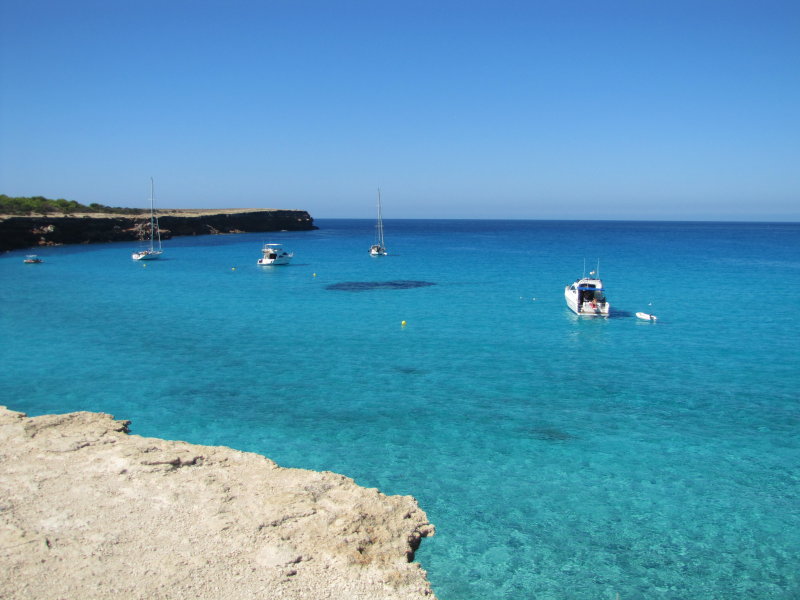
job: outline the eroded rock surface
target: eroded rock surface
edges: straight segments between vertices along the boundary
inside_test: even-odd
[[[412,496],[385,496],[376,490],[357,486],[351,479],[334,473],[282,468],[262,456],[221,447],[200,446],[127,434],[127,423],[106,414],[84,412],[31,418],[0,406],[0,599],[97,599],[101,598],[240,599],[435,599],[420,565],[410,561],[422,537],[433,535],[434,529]]]
[[[100,214],[84,215],[16,216],[0,215],[0,251],[46,246],[147,240],[150,235],[149,213],[136,216],[104,215]],[[178,236],[252,232],[291,231],[305,231],[317,229],[308,211],[275,209],[241,209],[197,210],[185,209],[183,210],[157,211],[161,238],[165,240]]]

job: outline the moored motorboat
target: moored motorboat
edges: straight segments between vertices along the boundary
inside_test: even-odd
[[[280,244],[269,243],[263,245],[262,252],[262,257],[257,262],[258,265],[283,265],[288,264],[294,253],[290,253],[283,249]]]
[[[577,280],[573,283],[565,287],[565,296],[566,302],[569,308],[578,315],[597,316],[608,317],[610,312],[610,305],[605,297],[603,284],[602,280],[594,276],[596,272],[592,271],[589,277],[583,277]]]
[[[23,262],[27,264],[32,264],[41,263],[44,261],[36,255],[30,254],[32,255],[27,255],[23,261]]]

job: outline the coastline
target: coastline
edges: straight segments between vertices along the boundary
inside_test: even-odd
[[[106,414],[83,412],[32,417],[0,407],[0,519],[0,543],[6,575],[0,583],[0,596],[7,598],[105,598],[117,595],[128,598],[231,598],[281,597],[302,600],[337,598],[403,600],[436,599],[420,565],[411,561],[422,537],[432,536],[435,530],[412,496],[386,496],[375,489],[359,487],[352,479],[335,473],[283,468],[263,456],[222,447],[202,446],[128,434],[128,423]]]
[[[0,215],[0,251],[70,244],[82,244],[149,240],[149,214],[131,215],[92,213],[76,213],[68,215],[18,216],[14,215]],[[170,209],[158,211],[159,229],[162,240],[177,236],[278,231],[307,231],[317,229],[308,211],[283,209]]]

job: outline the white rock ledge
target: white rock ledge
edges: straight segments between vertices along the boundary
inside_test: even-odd
[[[201,446],[127,434],[128,421],[116,421],[111,415],[85,412],[31,418],[0,406],[0,598],[9,599],[305,599],[435,600],[423,569],[411,561],[422,537],[433,535],[434,529],[412,496],[387,496],[336,473],[282,468],[263,456],[222,447]]]

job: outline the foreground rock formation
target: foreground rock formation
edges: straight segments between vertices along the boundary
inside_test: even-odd
[[[110,415],[84,412],[31,418],[0,406],[0,599],[132,599],[359,599],[382,600],[435,599],[420,566],[410,561],[422,537],[433,535],[433,527],[411,496],[386,496],[373,489],[358,487],[351,479],[332,473],[283,468],[261,456],[221,447],[209,447],[129,435],[126,421],[115,421]]]
[[[88,215],[26,217],[20,216],[10,216],[0,217],[0,251],[43,246],[143,240],[149,238],[149,214],[130,216],[86,214]],[[312,218],[306,211],[270,209],[237,209],[231,210],[175,210],[158,212],[159,224],[162,240],[175,236],[230,233],[279,231],[300,231],[316,229]]]

